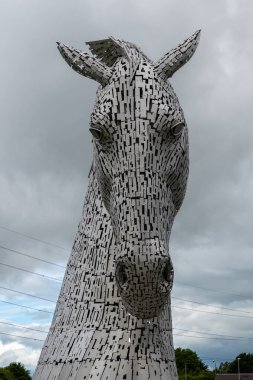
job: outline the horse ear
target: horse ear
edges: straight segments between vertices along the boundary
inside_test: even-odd
[[[88,54],[76,49],[61,43],[57,42],[59,51],[65,60],[75,71],[84,76],[95,80],[103,86],[107,85],[112,74],[112,70],[102,62],[96,58]]]
[[[180,44],[175,48],[171,50],[166,54],[156,63],[155,62],[154,68],[158,75],[162,76],[166,80],[169,78],[191,58],[196,50],[199,42],[201,30],[197,30],[191,37],[187,39],[181,44]]]
[[[129,63],[130,77],[130,82],[132,80],[142,58],[148,59],[139,48],[134,44],[123,40],[117,39],[111,36],[107,39],[95,41],[87,42],[86,43],[89,47],[91,52],[104,63],[108,66],[112,67],[119,57],[123,57],[127,59]]]

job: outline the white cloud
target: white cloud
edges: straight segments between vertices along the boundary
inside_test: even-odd
[[[40,352],[40,348],[35,349],[34,347],[29,347],[24,344],[16,342],[12,342],[8,343],[5,344],[0,341],[0,362],[3,367],[7,366],[12,362],[21,362],[27,369],[32,370],[36,366],[39,356]]]

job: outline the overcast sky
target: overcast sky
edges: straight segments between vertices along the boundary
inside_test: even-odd
[[[87,185],[87,177],[92,158],[91,137],[88,130],[89,118],[94,102],[97,83],[76,74],[63,60],[56,48],[55,42],[59,41],[86,50],[85,42],[112,36],[136,43],[152,59],[156,60],[198,29],[202,29],[200,44],[192,60],[175,74],[171,82],[179,98],[189,127],[190,139],[190,174],[186,198],[174,225],[171,242],[171,252],[175,269],[175,282],[173,292],[174,345],[193,349],[212,367],[214,361],[232,360],[239,352],[253,352],[253,318],[253,262],[252,258],[253,176],[253,106],[253,49],[252,45],[253,27],[253,0],[105,0],[101,1],[87,0],[0,0],[1,50],[0,127],[0,245],[64,266],[67,262],[82,209],[82,204]],[[46,333],[23,329],[1,323],[13,323],[40,330],[48,330],[53,314],[18,307],[9,303],[15,303],[38,309],[54,310],[55,303],[26,296],[3,288],[7,288],[56,301],[61,283],[5,266],[10,265],[60,279],[65,270],[0,248],[0,366],[8,365],[12,361],[20,361],[33,370],[39,356]],[[46,244],[7,230],[8,229],[54,244]],[[39,341],[9,336],[2,333],[31,337]]]

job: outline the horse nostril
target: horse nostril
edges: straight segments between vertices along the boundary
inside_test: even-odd
[[[124,264],[120,263],[117,267],[117,271],[116,275],[118,282],[120,286],[124,286],[127,283],[128,279],[126,266]]]
[[[166,282],[169,282],[169,266],[167,263],[163,270],[162,274],[163,278]]]
[[[171,290],[173,282],[173,277],[174,273],[172,265],[171,265],[168,261],[163,269],[162,274],[162,279]]]

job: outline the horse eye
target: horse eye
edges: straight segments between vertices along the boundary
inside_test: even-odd
[[[101,140],[103,135],[101,130],[97,128],[91,128],[89,129],[92,135],[95,139],[99,141]]]
[[[178,137],[181,133],[184,127],[185,127],[185,123],[182,121],[180,122],[178,122],[172,125],[171,129],[170,127],[171,132],[174,137]]]

